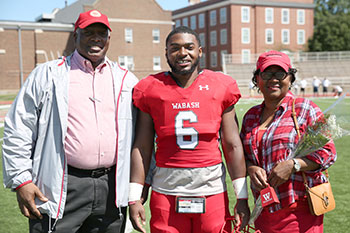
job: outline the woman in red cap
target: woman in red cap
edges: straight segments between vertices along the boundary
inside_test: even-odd
[[[333,164],[336,159],[336,151],[332,141],[319,150],[304,157],[288,160],[288,156],[295,147],[299,139],[292,116],[292,108],[294,99],[296,116],[301,135],[305,132],[306,128],[322,115],[320,108],[310,100],[302,98],[295,98],[290,89],[295,79],[296,69],[292,68],[289,57],[284,53],[276,51],[270,51],[261,54],[257,62],[255,71],[252,80],[255,85],[263,95],[264,101],[259,105],[253,107],[245,114],[242,124],[241,137],[244,147],[248,174],[251,179],[251,189],[256,199],[262,190],[270,185],[276,192],[278,201],[264,208],[262,212],[255,222],[255,227],[263,232],[271,233],[276,232],[323,232],[323,216],[314,216],[310,213],[303,181],[302,172],[305,172],[309,186],[314,186],[324,182],[324,178],[321,172]]]

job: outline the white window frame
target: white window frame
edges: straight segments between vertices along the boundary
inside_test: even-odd
[[[284,44],[290,44],[290,30],[288,29],[282,29],[281,32],[281,43]],[[287,38],[287,41],[286,41],[283,39]],[[285,32],[287,36],[288,37],[285,37]]]
[[[154,56],[153,59],[153,69],[154,71],[158,71],[161,70],[161,57],[159,56]]]
[[[227,43],[227,29],[221,29],[220,32],[220,44],[222,45],[226,45]]]
[[[217,67],[218,64],[217,53],[216,51],[212,51],[210,54],[210,63],[211,67]]]
[[[273,24],[274,20],[274,9],[272,8],[265,8],[265,23],[268,24]]]
[[[193,31],[194,30],[197,28],[197,24],[196,15],[192,15],[190,18],[190,27]]]
[[[221,59],[221,65],[223,65],[224,58],[224,54],[228,54],[227,50],[221,50],[220,54],[221,56],[220,55]]]
[[[206,14],[202,13],[198,15],[198,19],[199,23],[198,27],[200,28],[204,28],[205,26],[205,15]]]
[[[298,9],[297,12],[297,24],[300,25],[304,25],[305,23],[305,10],[301,9]]]
[[[244,23],[249,23],[250,21],[250,7],[242,6],[241,9],[241,22]]]
[[[135,67],[134,62],[133,56],[118,56],[118,62],[121,67],[125,69],[132,70],[130,71],[134,70]]]
[[[266,28],[265,31],[265,43],[268,44],[273,44],[274,42],[274,29],[270,28]],[[272,41],[268,41],[268,39],[270,34],[271,40]]]
[[[130,43],[134,42],[133,41],[133,29],[131,28],[125,28],[125,42]]]
[[[200,65],[199,63],[200,67],[201,68],[205,68],[206,66],[206,54],[204,53],[202,53],[202,56],[200,58]]]
[[[300,45],[304,45],[305,43],[305,30],[301,29],[297,30],[297,44]],[[301,37],[301,41],[300,39]]]
[[[210,46],[216,46],[217,44],[217,34],[216,30],[214,30],[210,32]]]
[[[178,19],[176,20],[175,21],[175,27],[177,27],[181,26],[181,21],[182,20]]]
[[[250,49],[242,49],[241,54],[241,60],[242,64],[249,64],[250,62],[250,58],[251,54]]]
[[[157,28],[156,28],[152,30],[152,33],[153,43],[160,43],[160,30]]]
[[[227,8],[225,7],[221,8],[220,9],[220,24],[224,24],[227,23]]]
[[[206,42],[205,38],[206,40],[205,35],[205,33],[199,33],[199,35],[201,46],[203,49],[205,46]]]
[[[216,16],[217,18],[216,14],[216,10],[212,10],[211,12],[210,10],[210,26],[214,26],[217,24],[217,20]]]
[[[188,27],[189,26],[188,23],[188,18],[186,17],[182,19],[182,26],[184,26]]]
[[[289,24],[290,22],[290,10],[285,8],[281,9],[281,23],[284,24]]]
[[[250,28],[242,28],[241,31],[241,43],[244,44],[250,44]]]

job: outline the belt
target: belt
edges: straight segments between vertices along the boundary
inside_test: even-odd
[[[71,174],[76,174],[82,176],[94,178],[97,178],[109,173],[113,171],[115,171],[115,167],[117,167],[114,165],[108,168],[99,168],[91,170],[88,170],[76,168],[69,165],[68,166],[68,173]]]

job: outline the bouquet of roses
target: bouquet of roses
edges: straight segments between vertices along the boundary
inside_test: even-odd
[[[306,131],[299,141],[294,149],[287,158],[287,160],[294,158],[302,157],[318,150],[328,143],[330,140],[334,140],[350,134],[350,109],[347,110],[348,106],[344,103],[345,94],[340,98],[332,105],[328,109],[324,111],[324,115],[320,117],[310,126],[306,130]],[[255,205],[250,217],[249,224],[253,224],[263,209],[260,194],[255,202]]]

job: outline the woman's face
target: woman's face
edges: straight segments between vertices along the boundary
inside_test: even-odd
[[[257,85],[260,90],[264,96],[265,101],[279,101],[283,99],[285,97],[288,92],[291,85],[291,75],[286,73],[282,67],[274,65],[268,67],[262,72],[257,76]],[[285,75],[285,76],[281,73],[282,71]]]

